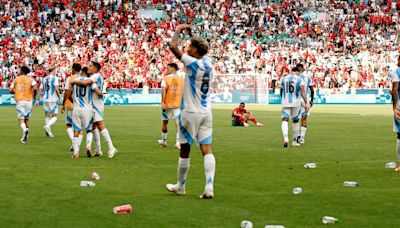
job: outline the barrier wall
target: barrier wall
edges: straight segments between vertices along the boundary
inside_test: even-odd
[[[345,94],[322,94],[318,92],[316,93],[314,101],[315,104],[391,104],[391,95],[389,94],[389,90],[378,92],[378,90],[359,90],[354,94],[349,93]],[[142,90],[111,90],[106,94],[104,96],[104,101],[106,105],[119,105],[142,104],[159,104],[161,101],[161,89],[153,89],[142,95]],[[236,104],[241,102],[250,103],[256,103],[256,96],[254,92],[249,91],[233,90],[235,91],[211,95],[212,101],[213,103],[228,104]],[[0,90],[0,105],[15,105],[14,95],[9,94],[7,90]],[[281,99],[279,95],[270,91],[269,98],[269,104],[281,104]]]

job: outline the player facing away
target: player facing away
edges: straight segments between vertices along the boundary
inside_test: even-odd
[[[399,91],[400,67],[400,56],[398,59],[398,68],[392,72],[391,76],[392,78],[392,98],[393,106],[394,120],[393,131],[397,133],[397,143],[396,145],[397,153],[399,161],[400,161],[400,101],[399,97],[400,93]],[[396,168],[398,169],[400,166]]]
[[[210,91],[210,82],[213,77],[213,66],[210,60],[206,55],[209,48],[208,42],[202,38],[196,37],[192,37],[189,45],[186,49],[188,54],[182,54],[178,47],[179,36],[182,31],[187,30],[191,37],[191,29],[190,25],[184,24],[176,27],[175,33],[169,45],[172,52],[178,59],[182,61],[186,68],[186,76],[184,80],[184,90],[179,121],[179,140],[181,144],[180,155],[178,163],[177,184],[166,184],[168,191],[173,192],[179,195],[184,195],[186,192],[186,179],[190,164],[190,159],[189,157],[191,146],[196,140],[199,144],[203,155],[206,180],[204,191],[200,198],[208,199],[214,197],[214,180],[216,161],[211,149],[212,137],[212,117]]]
[[[26,66],[21,66],[21,75],[16,78],[12,83],[9,90],[10,94],[15,94],[16,107],[19,123],[23,133],[21,140],[20,138],[21,143],[26,143],[29,137],[29,117],[30,119],[32,109],[34,96],[34,92],[37,88],[36,85],[37,85],[36,81],[26,75],[30,74],[30,69]]]
[[[96,147],[94,156],[102,156],[100,137],[99,131],[100,131],[108,146],[108,157],[113,158],[117,151],[112,142],[109,132],[105,126],[103,121],[104,113],[104,103],[103,98],[101,92],[100,94],[96,92],[93,96],[93,109],[94,113],[93,122],[93,132],[94,140],[96,144]],[[81,81],[77,81],[73,82],[78,84],[76,85],[84,86],[93,85],[95,84],[99,91],[103,90],[104,83],[104,79],[100,73],[101,65],[97,62],[92,61],[88,66],[88,72],[90,76],[87,80]],[[87,146],[87,153],[91,152],[91,147]]]
[[[281,88],[280,92],[282,99],[282,123],[281,128],[284,139],[284,147],[288,147],[289,140],[288,135],[288,123],[289,119],[293,119],[293,139],[292,146],[297,147],[301,145],[297,141],[299,130],[299,120],[301,109],[301,105],[302,99],[306,105],[307,103],[307,98],[304,87],[305,85],[303,80],[298,76],[300,72],[298,68],[295,66],[292,70],[292,74],[286,76],[281,79]],[[303,107],[307,112],[308,106]]]
[[[298,138],[298,143],[303,144],[305,143],[305,137],[307,129],[307,121],[309,113],[309,109],[307,110],[306,111],[305,107],[309,107],[310,109],[313,105],[314,97],[314,84],[310,76],[310,75],[305,74],[305,70],[303,64],[298,64],[295,66],[299,69],[300,73],[299,77],[304,81],[304,86],[307,96],[310,92],[310,99],[308,105],[303,102],[301,104],[301,124],[300,135]]]
[[[63,102],[62,113],[64,113],[66,107],[66,130],[69,137],[71,141],[71,147],[70,149],[73,153],[73,148],[74,132],[72,126],[72,121],[73,109],[74,107],[72,97],[70,96],[72,91],[72,86],[71,82],[76,80],[80,76],[81,66],[79,63],[75,63],[72,65],[71,76],[66,79],[66,81],[64,91],[64,97]],[[78,138],[79,138],[79,145],[80,147],[83,137],[83,132],[81,132]]]
[[[47,137],[54,137],[51,130],[51,126],[55,124],[57,120],[58,110],[58,104],[60,96],[59,86],[59,82],[58,78],[54,75],[55,73],[55,67],[50,67],[48,71],[49,71],[49,75],[44,78],[40,86],[40,89],[36,101],[36,106],[38,106],[41,97],[43,94],[43,107],[45,115],[45,123],[44,127],[45,131]]]
[[[175,122],[176,130],[176,141],[175,148],[180,149],[179,137],[178,128],[178,120],[180,113],[180,108],[182,99],[183,91],[183,85],[184,83],[183,78],[177,75],[178,66],[174,63],[170,63],[167,67],[167,75],[163,78],[161,86],[162,88],[162,100],[161,104],[162,108],[162,126],[161,133],[162,139],[158,141],[158,144],[164,147],[168,146],[167,145],[167,137],[168,131],[167,127],[169,119],[173,118]]]

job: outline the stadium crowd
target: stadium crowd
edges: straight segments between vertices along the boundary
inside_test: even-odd
[[[102,74],[108,83],[108,88],[160,88],[162,76],[168,63],[175,61],[168,48],[167,42],[171,39],[175,27],[181,23],[191,23],[205,32],[193,31],[210,41],[211,51],[209,55],[213,58],[216,74],[266,74],[274,81],[287,74],[296,63],[305,63],[307,71],[312,77],[317,88],[329,88],[335,91],[344,88],[370,88],[389,87],[390,83],[388,75],[400,49],[397,36],[400,31],[400,22],[398,16],[400,5],[400,0],[318,0],[314,1],[302,0],[206,0],[202,1],[180,0],[88,0],[84,1],[70,0],[0,0],[0,85],[6,89],[18,72],[19,66],[24,64],[31,67],[37,80],[46,75],[48,66],[57,66],[61,84],[69,76],[71,64],[75,62],[85,65],[92,59],[102,63]],[[222,91],[225,87],[242,89],[251,88],[251,77],[240,76],[226,77],[217,75],[212,89]],[[153,9],[163,10],[166,16],[162,19],[152,19],[138,14],[139,9]]]

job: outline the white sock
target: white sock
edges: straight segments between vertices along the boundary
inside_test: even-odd
[[[91,146],[93,138],[93,133],[92,132],[88,132],[86,136],[86,147],[90,147],[91,149]]]
[[[101,151],[101,147],[100,134],[98,129],[97,128],[91,132],[93,132],[94,139],[96,146],[96,150]]]
[[[300,126],[299,122],[295,123],[293,123],[293,142],[297,142],[298,134],[299,134]]]
[[[400,139],[397,139],[397,146],[396,146],[398,158],[400,162]]]
[[[68,129],[67,127],[67,133],[69,137],[71,140],[71,142],[73,142],[74,134],[73,130],[70,126]]]
[[[51,117],[45,117],[45,126],[49,126],[48,125],[50,118]]]
[[[306,133],[307,129],[307,127],[301,127],[301,134],[300,132],[301,139],[303,139],[304,141]]]
[[[78,137],[78,142],[79,148],[83,140],[83,135],[80,134]]]
[[[177,172],[178,176],[178,187],[184,189],[185,187],[187,174],[189,170],[190,166],[190,158],[182,158],[180,157],[179,159]]]
[[[208,154],[204,156],[204,167],[206,179],[206,190],[213,191],[213,187],[215,171],[216,163],[215,158],[213,154]]]
[[[177,132],[176,135],[176,142],[179,143],[179,132]]]
[[[282,121],[282,123],[281,128],[284,139],[284,141],[286,141],[287,143],[288,139],[288,122],[286,121]]]
[[[109,150],[113,148],[114,148],[110,135],[107,129],[103,129],[101,132],[101,134],[102,134],[104,138],[106,143],[107,143]]]
[[[163,141],[165,142],[167,139],[167,135],[168,133],[161,132],[161,136]]]
[[[49,127],[53,126],[56,122],[57,121],[57,117],[52,117],[48,122],[47,126]]]
[[[23,132],[23,133],[27,131],[26,124],[24,123],[23,122],[20,126]]]
[[[79,154],[79,149],[80,145],[79,141],[79,137],[74,137],[73,142],[73,148],[74,154]]]

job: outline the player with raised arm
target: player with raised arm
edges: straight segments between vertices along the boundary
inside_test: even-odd
[[[37,96],[36,102],[36,106],[38,106],[42,95],[43,95],[43,106],[45,117],[45,123],[44,127],[45,131],[47,137],[54,137],[54,136],[51,130],[51,126],[55,124],[57,120],[59,100],[60,96],[59,86],[59,82],[58,78],[54,75],[55,73],[55,67],[49,67],[48,71],[49,75],[44,78],[40,86],[40,89]]]
[[[397,143],[396,145],[397,153],[399,161],[400,161],[400,105],[399,92],[400,66],[400,55],[398,58],[398,62],[396,70],[393,71],[391,75],[392,79],[392,97],[393,107],[392,105],[394,116],[394,120],[393,131],[396,132],[397,136]],[[400,166],[396,168],[396,170],[400,170]]]
[[[282,123],[281,128],[284,139],[284,147],[288,147],[289,140],[288,135],[288,123],[289,119],[293,119],[293,139],[292,146],[297,147],[301,145],[297,141],[299,130],[299,120],[301,109],[301,105],[302,99],[306,105],[307,103],[307,98],[306,93],[304,87],[305,85],[303,80],[298,76],[300,72],[298,68],[294,67],[292,70],[292,74],[290,74],[282,78],[280,85],[281,85],[280,94],[282,98]],[[308,106],[303,107],[307,112]]]
[[[81,68],[82,68],[80,64],[75,62],[72,66],[72,75],[66,79],[66,81],[64,91],[64,98],[63,100],[62,111],[61,111],[63,114],[66,108],[66,125],[67,133],[71,141],[71,149],[70,149],[73,153],[73,146],[74,132],[72,126],[72,121],[73,109],[74,107],[72,98],[70,95],[72,91],[72,86],[71,82],[76,80],[76,79],[80,77]],[[83,137],[83,132],[81,132],[78,138],[79,138],[79,145],[80,147]]]
[[[9,91],[11,94],[15,94],[16,107],[19,123],[23,133],[21,140],[20,138],[21,143],[26,143],[29,137],[29,119],[31,115],[33,103],[34,96],[34,92],[37,88],[37,82],[27,75],[30,73],[30,69],[26,66],[22,66],[20,76],[17,76],[15,80],[11,84]]]
[[[297,64],[296,67],[300,70],[300,74],[299,77],[304,81],[305,85],[304,85],[307,96],[310,91],[310,99],[308,105],[303,102],[301,104],[301,125],[300,134],[298,137],[298,143],[302,144],[305,143],[305,137],[307,129],[307,121],[309,113],[309,109],[304,109],[307,107],[311,108],[313,106],[314,96],[314,84],[310,76],[305,73],[305,70],[303,64]]]
[[[158,141],[159,145],[166,147],[167,145],[167,131],[168,131],[167,127],[169,119],[173,117],[175,122],[176,128],[176,141],[175,148],[180,149],[179,137],[178,128],[178,121],[183,92],[183,85],[184,83],[183,78],[177,75],[178,66],[174,63],[169,63],[167,69],[166,76],[163,78],[161,86],[162,88],[162,100],[161,104],[162,108],[162,122],[163,120],[161,132],[162,139]]]
[[[93,127],[93,131],[94,139],[96,144],[96,148],[94,156],[102,156],[99,130],[104,138],[108,146],[108,157],[113,158],[117,151],[112,142],[109,132],[105,126],[103,121],[104,113],[104,103],[102,95],[96,92],[93,97],[93,109],[94,113],[93,122],[94,122]],[[88,67],[88,72],[91,76],[87,80],[81,81],[77,81],[73,82],[78,84],[77,85],[85,86],[89,85],[96,84],[99,91],[103,90],[104,83],[104,79],[100,73],[101,65],[97,62],[92,61]],[[91,148],[87,148],[87,150]]]
[[[212,113],[211,109],[210,84],[213,77],[213,66],[210,59],[206,55],[209,49],[208,43],[205,39],[197,37],[192,37],[190,43],[186,49],[188,54],[183,54],[178,47],[179,35],[186,29],[191,37],[191,25],[184,24],[176,27],[175,33],[169,45],[172,52],[177,58],[183,62],[186,68],[186,76],[184,80],[184,91],[181,108],[182,108],[179,120],[179,140],[181,144],[180,155],[178,163],[177,184],[166,184],[168,191],[173,192],[179,195],[184,195],[186,192],[186,179],[190,164],[190,159],[189,157],[191,146],[196,140],[199,144],[204,160],[204,167],[206,179],[204,191],[200,198],[208,199],[214,197],[214,180],[216,161],[211,149],[212,137]]]

